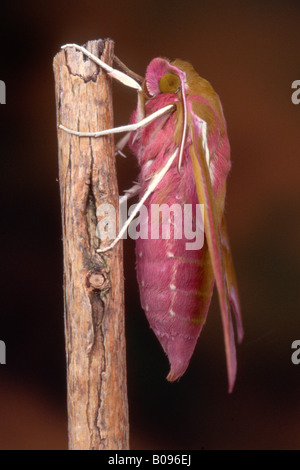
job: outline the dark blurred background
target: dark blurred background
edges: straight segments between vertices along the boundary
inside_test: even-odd
[[[1,3],[0,79],[6,82],[8,104],[0,106],[1,198],[1,294],[0,339],[6,342],[8,364],[0,366],[0,449],[64,449],[67,445],[66,391],[63,322],[62,253],[54,88],[52,62],[61,45],[70,42],[84,44],[87,40],[109,37],[115,40],[115,53],[133,70],[142,75],[150,60],[158,55],[189,60],[201,76],[209,80],[219,94],[224,108],[232,150],[232,171],[228,180],[227,218],[240,289],[245,330],[245,340],[238,350],[238,374],[234,394],[228,395],[223,337],[218,303],[215,297],[204,329],[188,370],[179,383],[167,384],[168,363],[141,310],[135,273],[134,245],[129,239],[125,244],[126,320],[131,449],[300,449],[300,367],[291,363],[291,343],[300,337],[300,230],[299,221],[300,199],[300,107],[291,102],[291,83],[300,78],[299,56],[300,44],[300,4],[298,0],[265,1],[139,1],[52,1],[47,3],[35,1]],[[114,87],[115,125],[127,123],[136,102],[135,92],[116,83]],[[130,187],[138,172],[134,157],[119,158],[120,190]]]

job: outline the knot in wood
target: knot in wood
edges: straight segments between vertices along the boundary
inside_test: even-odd
[[[88,289],[95,290],[103,290],[106,286],[108,282],[108,280],[106,274],[100,271],[91,270],[87,275],[86,278],[86,286]]]

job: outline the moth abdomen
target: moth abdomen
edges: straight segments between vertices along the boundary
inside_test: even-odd
[[[151,328],[154,332],[168,357],[170,364],[170,372],[167,379],[173,381],[181,377],[187,368],[198,338],[204,325],[211,298],[214,279],[211,272],[209,281],[207,278],[208,272],[204,267],[205,255],[206,251],[186,251],[185,246],[187,239],[177,240],[146,240],[138,239],[136,243],[137,275],[140,291],[141,303]]]

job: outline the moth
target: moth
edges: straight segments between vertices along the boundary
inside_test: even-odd
[[[204,209],[204,242],[201,249],[187,249],[188,238],[183,234],[181,238],[175,236],[175,215],[170,211],[170,237],[151,238],[153,214],[140,222],[140,227],[149,235],[146,239],[139,237],[136,242],[136,264],[141,303],[149,323],[169,359],[170,369],[167,379],[173,381],[179,379],[187,369],[197,341],[205,323],[215,284],[218,293],[224,336],[229,392],[233,390],[237,368],[235,340],[231,309],[235,316],[238,341],[243,340],[243,329],[237,283],[224,216],[224,209],[227,177],[230,169],[230,148],[225,120],[220,99],[208,81],[198,75],[190,63],[177,59],[172,61],[162,58],[154,58],[147,67],[145,77],[140,84],[129,70],[125,73],[109,66],[80,46],[71,44],[62,47],[76,47],[107,71],[110,76],[137,90],[138,96],[137,108],[133,114],[129,125],[93,133],[82,133],[61,128],[78,135],[99,137],[110,133],[127,132],[120,145],[119,150],[127,143],[136,156],[140,167],[139,182],[122,198],[128,198],[138,193],[140,199],[135,209],[120,231],[119,235],[107,249],[112,249],[142,207],[146,207],[148,213],[155,207],[165,204],[182,208],[189,206],[193,224],[197,228],[197,208],[200,204]]]

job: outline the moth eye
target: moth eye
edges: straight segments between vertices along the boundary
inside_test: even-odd
[[[159,82],[159,87],[162,93],[175,93],[179,90],[180,86],[180,78],[176,75],[172,73],[166,73],[166,74],[162,76]]]

